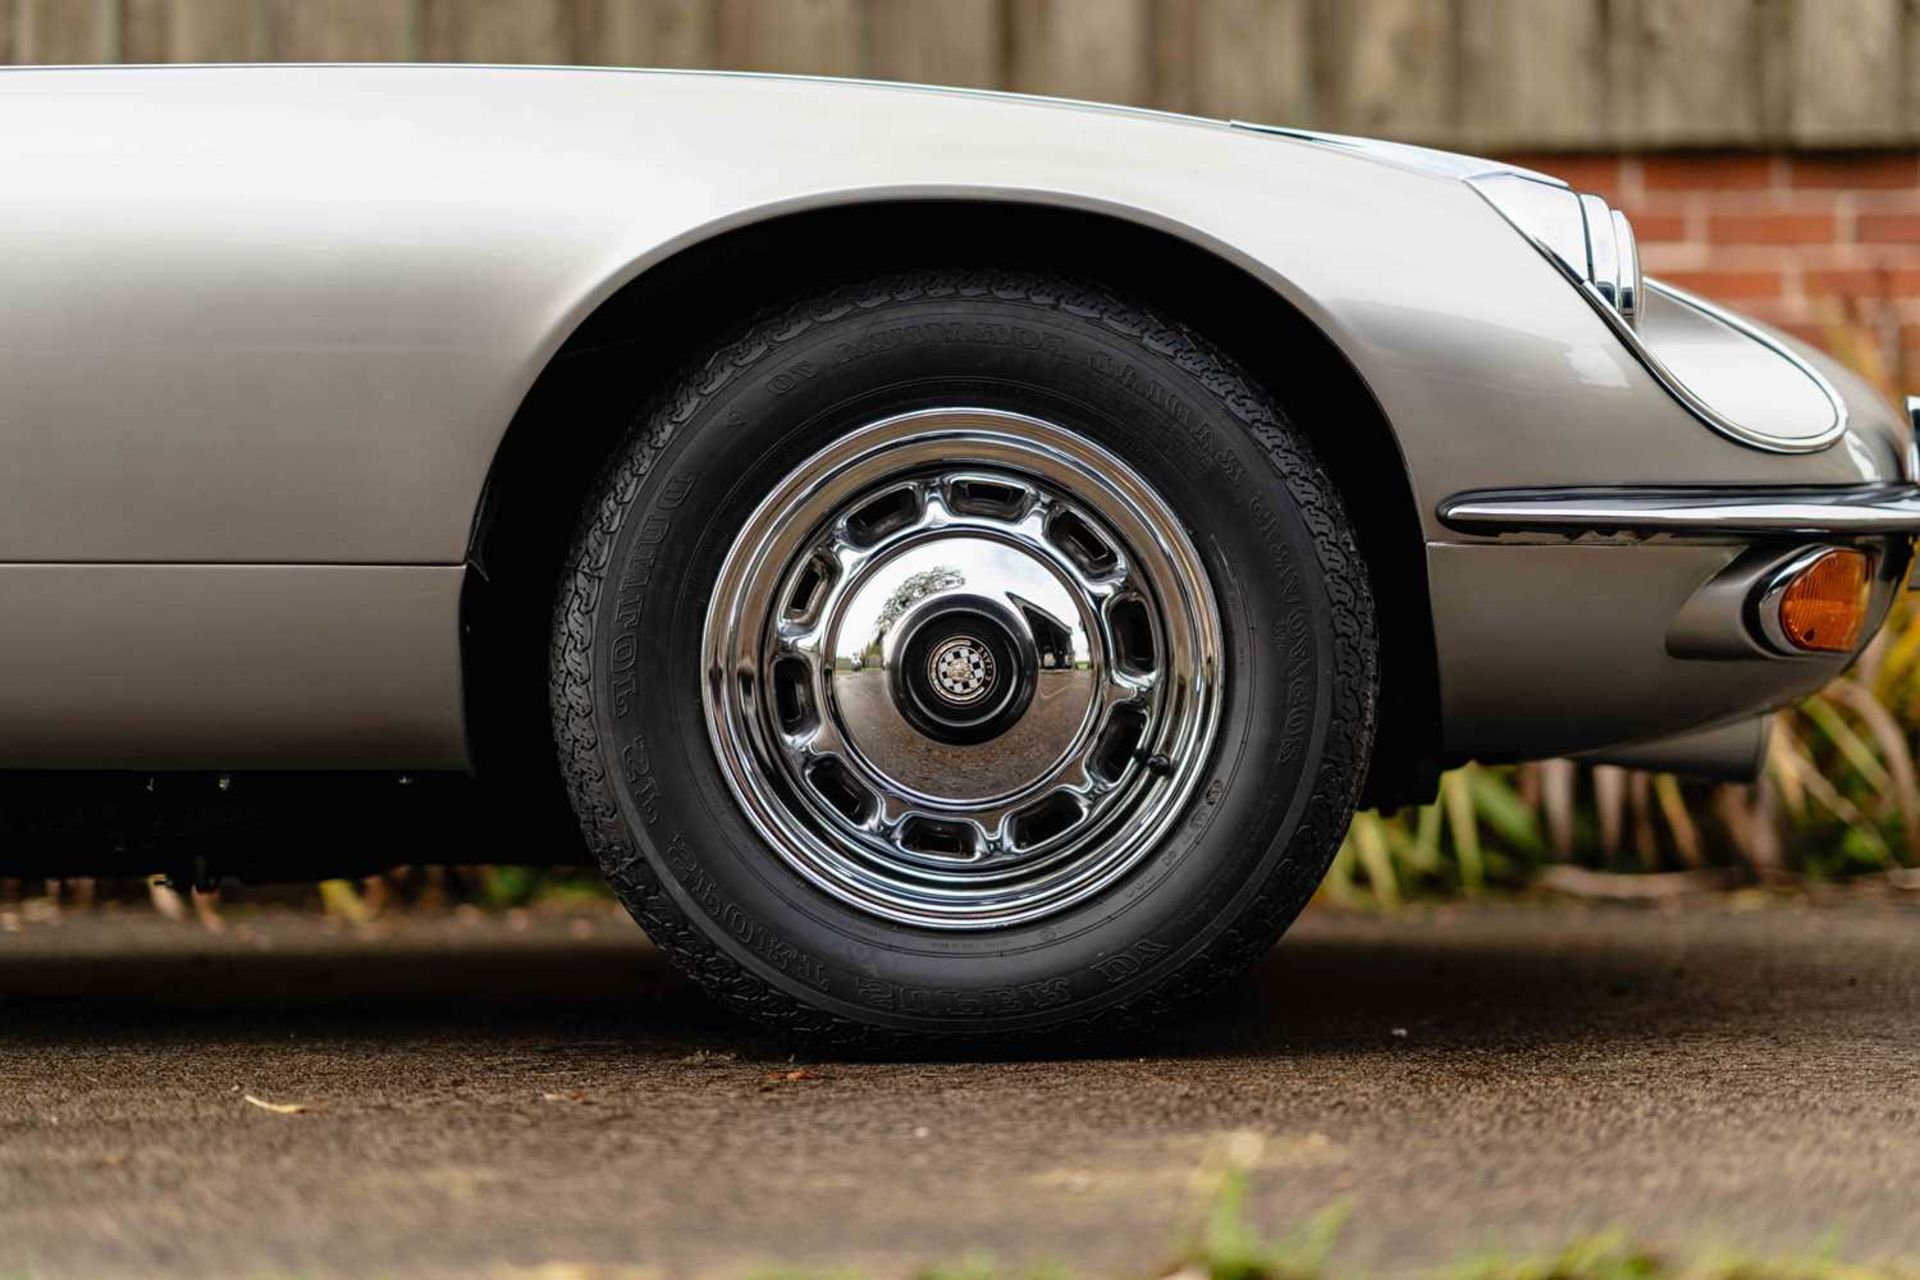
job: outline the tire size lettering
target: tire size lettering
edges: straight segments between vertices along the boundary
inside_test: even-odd
[[[773,934],[723,894],[715,880],[698,861],[683,833],[676,832],[665,846],[664,857],[686,891],[712,919],[762,960],[780,972],[824,991],[830,985],[826,967],[818,960]]]
[[[1095,963],[1092,968],[1111,984],[1116,984],[1137,975],[1155,961],[1169,953],[1170,947],[1144,937],[1123,950]]]
[[[876,978],[862,976],[856,979],[856,998],[874,1009],[920,1015],[956,1017],[986,1017],[1048,1009],[1068,1003],[1072,997],[1066,978],[1054,978],[1012,986],[979,990],[935,988],[896,984]]]
[[[652,770],[652,764],[644,736],[636,731],[627,741],[621,749],[622,775],[628,787],[630,796],[646,825],[652,827],[658,821],[660,789]]]

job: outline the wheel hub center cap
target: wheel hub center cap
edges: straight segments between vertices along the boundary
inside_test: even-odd
[[[936,652],[930,664],[930,672],[936,692],[945,700],[957,705],[967,705],[978,701],[988,693],[995,681],[995,663],[991,652],[973,637],[964,636],[948,642]]]
[[[832,712],[849,744],[877,771],[919,794],[953,800],[977,800],[1018,789],[1046,772],[1084,732],[1095,680],[1086,664],[1096,655],[1089,614],[1057,569],[1029,550],[975,532],[939,533],[877,557],[827,621],[828,651],[834,656],[826,677]]]

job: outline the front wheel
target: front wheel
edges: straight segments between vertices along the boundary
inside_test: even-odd
[[[762,320],[697,366],[624,441],[583,517],[557,608],[551,682],[561,760],[587,837],[626,906],[678,965],[728,1003],[783,1030],[868,1042],[956,1035],[998,1037],[1151,1016],[1252,961],[1286,928],[1324,872],[1351,810],[1369,752],[1376,684],[1373,612],[1363,569],[1338,497],[1277,405],[1196,335],[1099,289],[1017,273],[927,271],[845,286]]]

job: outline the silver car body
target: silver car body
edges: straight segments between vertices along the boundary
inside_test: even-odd
[[[10,70],[0,74],[0,737],[4,767],[466,768],[460,621],[470,539],[502,438],[547,363],[599,305],[679,252],[732,229],[806,209],[928,198],[1067,207],[1106,214],[1205,249],[1284,299],[1344,353],[1390,422],[1399,450],[1376,465],[1404,471],[1420,512],[1447,758],[1513,758],[1606,748],[1747,716],[1822,683],[1843,660],[1766,656],[1707,587],[1732,600],[1757,573],[1754,533],[1885,538],[1876,619],[1905,560],[1912,442],[1908,422],[1845,370],[1664,293],[1649,298],[1640,352],[1463,177],[1498,166],[1160,114],[989,94],[771,77],[556,69],[283,67]],[[1757,447],[1708,421],[1714,413],[1814,438],[1819,446]],[[1723,487],[1741,510],[1699,509],[1699,486]],[[1691,404],[1658,376],[1664,358],[1707,405]],[[1781,488],[1817,489],[1798,513],[1780,508]]]

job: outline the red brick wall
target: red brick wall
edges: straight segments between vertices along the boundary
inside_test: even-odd
[[[1631,217],[1640,241],[1645,270],[1712,299],[1720,300],[1841,354],[1856,366],[1880,363],[1869,371],[1891,391],[1920,392],[1920,151],[1788,153],[1535,154],[1510,158],[1604,196]]]

